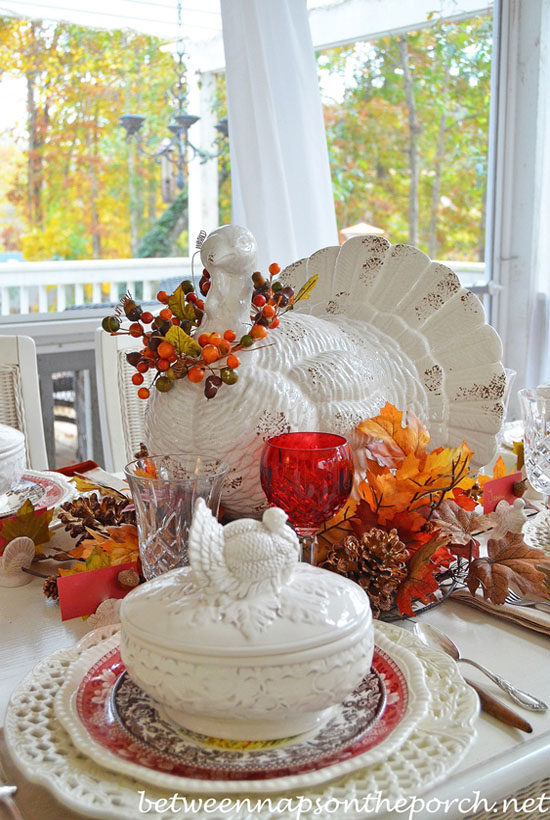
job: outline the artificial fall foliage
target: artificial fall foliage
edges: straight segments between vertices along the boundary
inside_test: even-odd
[[[48,542],[51,536],[49,528],[53,514],[53,509],[36,510],[31,501],[27,499],[17,511],[16,516],[0,519],[0,556],[5,546],[13,539],[20,536],[28,536],[34,543],[36,548]]]
[[[85,571],[98,569],[109,566],[123,564],[139,560],[139,547],[137,527],[129,524],[124,524],[116,527],[107,527],[101,532],[88,529],[89,537],[69,552],[77,561],[71,569],[59,569],[59,573],[63,576]]]
[[[472,534],[488,529],[492,523],[490,516],[477,515],[474,511],[483,494],[483,486],[493,478],[503,477],[508,473],[502,459],[497,460],[492,476],[477,475],[469,469],[473,452],[464,441],[459,447],[427,449],[431,439],[426,428],[412,412],[404,414],[388,402],[377,416],[361,423],[358,428],[365,440],[365,474],[358,487],[359,499],[352,501],[318,533],[319,550],[317,563],[323,563],[331,554],[332,570],[338,571],[338,555],[344,551],[344,540],[350,536],[360,538],[374,527],[396,531],[407,550],[407,573],[396,589],[395,602],[401,614],[414,615],[413,602],[418,600],[426,604],[432,601],[440,583],[439,576],[458,559],[465,559],[469,564],[468,585],[472,592],[481,585],[484,596],[495,603],[503,603],[502,588],[506,578],[522,591],[542,589],[543,574],[534,568],[546,558],[540,551],[526,547],[520,536],[492,543],[488,559],[478,559],[478,543]]]
[[[504,604],[509,588],[516,589],[520,594],[534,599],[547,597],[547,591],[545,587],[545,572],[550,572],[550,558],[542,551],[525,544],[521,533],[508,533],[503,539],[488,539],[488,557],[474,559],[470,567],[467,580],[468,588],[473,595],[479,586],[485,598],[495,604]]]

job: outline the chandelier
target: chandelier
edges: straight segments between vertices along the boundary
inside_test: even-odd
[[[178,18],[178,39],[176,47],[176,65],[175,69],[176,79],[168,93],[175,109],[173,120],[168,126],[171,136],[164,138],[156,151],[148,151],[143,145],[141,129],[147,118],[137,114],[127,113],[120,116],[119,123],[126,131],[126,143],[135,138],[138,154],[152,157],[164,164],[168,163],[173,166],[177,188],[181,191],[185,186],[185,168],[187,163],[197,157],[202,163],[217,157],[220,153],[205,151],[189,141],[188,131],[200,118],[185,112],[185,71],[184,58],[185,54],[182,31],[182,2],[178,0],[177,8]],[[228,122],[225,116],[214,127],[222,137],[228,138]]]

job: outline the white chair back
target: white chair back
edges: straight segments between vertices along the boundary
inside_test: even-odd
[[[143,440],[144,418],[147,402],[140,399],[137,394],[137,388],[131,381],[133,370],[126,361],[126,354],[143,346],[141,340],[126,335],[112,336],[98,327],[95,341],[96,365],[100,422],[106,471],[119,472],[124,466],[135,458],[134,454]],[[146,375],[144,385],[147,386],[148,379]]]
[[[48,470],[48,463],[43,425],[35,343],[32,338],[24,336],[0,336],[0,423],[6,424],[23,432],[25,436],[27,464],[32,470]]]

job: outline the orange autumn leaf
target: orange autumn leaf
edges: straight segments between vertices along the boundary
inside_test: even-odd
[[[435,554],[440,550],[442,545],[438,538],[438,534],[434,534],[431,538],[414,552],[408,564],[409,573],[407,577],[400,585],[397,593],[396,600],[400,614],[415,615],[411,605],[416,598],[424,603],[429,603],[432,599],[433,593],[439,589],[439,583],[434,576],[443,562],[439,559],[434,560]]]
[[[356,428],[367,438],[366,447],[368,451],[379,463],[391,468],[399,467],[407,455],[412,454],[418,458],[423,457],[430,439],[427,430],[417,417],[410,411],[406,414],[406,426],[402,426],[403,413],[388,402],[376,417],[364,421]]]
[[[81,558],[87,561],[90,557],[93,551],[99,549],[108,556],[109,565],[115,565],[137,560],[139,556],[139,548],[137,528],[133,525],[125,524],[119,526],[105,527],[105,533],[88,529],[89,537],[82,541],[70,554],[76,558]]]

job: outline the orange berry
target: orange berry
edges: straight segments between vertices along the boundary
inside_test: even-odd
[[[203,347],[209,344],[210,334],[205,333],[201,333],[198,338],[198,342],[201,347]]]
[[[268,269],[270,274],[274,276],[275,275],[276,275],[280,272],[281,268],[278,264],[274,262],[274,263],[270,264],[269,268]]]
[[[180,324],[180,320],[175,316],[172,316],[171,320],[172,325],[176,326]]]
[[[136,322],[130,325],[129,330],[130,335],[136,338],[143,336],[143,328],[140,323]]]
[[[142,350],[142,355],[146,358],[154,359],[157,356],[156,351],[154,351],[148,348],[146,348],[143,352]]]
[[[157,351],[158,355],[162,358],[169,359],[174,354],[175,350],[173,344],[167,341],[163,341],[157,346]]]
[[[280,323],[280,319],[276,316],[271,322],[269,327],[272,329],[277,327],[279,324]]]
[[[190,381],[194,383],[198,383],[202,381],[204,377],[205,373],[204,368],[194,365],[188,370],[187,376]]]
[[[218,345],[220,352],[221,355],[224,356],[230,353],[231,349],[231,344],[228,340],[222,339]]]
[[[274,317],[275,313],[275,308],[271,305],[268,304],[263,307],[262,313],[266,318],[270,318]]]
[[[233,354],[232,354],[228,356],[227,361],[227,366],[231,368],[231,369],[235,369],[239,367],[240,363],[240,361],[239,357]]]
[[[219,333],[211,333],[209,336],[209,344],[218,346],[221,341],[223,339]]]
[[[159,358],[156,364],[157,369],[160,371],[164,371],[168,370],[170,366],[170,362],[165,358]]]
[[[220,351],[218,347],[212,344],[208,344],[203,348],[202,353],[202,357],[208,364],[212,363],[216,361],[220,358]]]
[[[139,373],[144,373],[148,370],[149,366],[147,362],[141,361],[137,363],[136,369],[137,369]]]
[[[198,309],[199,308],[200,310],[204,310],[204,300],[200,299],[197,299],[195,303]]]
[[[141,385],[143,383],[144,379],[143,375],[139,372],[132,375],[132,383],[137,386]]]
[[[230,329],[224,332],[224,339],[230,342],[231,342],[235,341],[236,337],[236,332]]]
[[[141,387],[138,391],[138,397],[141,399],[146,399],[149,397],[150,393],[149,389],[145,387]]]
[[[148,311],[144,312],[143,312],[140,318],[141,322],[146,323],[144,324],[149,324],[153,321],[154,317],[152,313]]]
[[[267,328],[262,325],[254,325],[250,331],[250,336],[255,339],[261,339],[266,337],[268,333]]]
[[[159,315],[162,320],[167,321],[171,320],[172,316],[172,312],[169,308],[165,308],[160,311]]]
[[[166,304],[168,300],[168,295],[166,291],[162,290],[157,293],[157,297],[156,297],[159,302]]]

